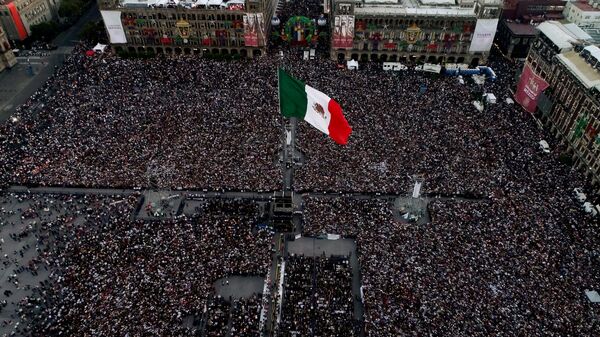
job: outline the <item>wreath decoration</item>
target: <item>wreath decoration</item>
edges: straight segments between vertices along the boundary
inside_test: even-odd
[[[285,29],[285,34],[287,38],[293,36],[293,30],[299,23],[303,27],[305,31],[308,30],[308,32],[305,37],[305,41],[311,41],[315,32],[315,26],[313,21],[308,18],[304,16],[296,16],[291,18],[286,22]],[[288,39],[283,39],[286,40]]]

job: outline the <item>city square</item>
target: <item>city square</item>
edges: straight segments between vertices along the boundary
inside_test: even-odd
[[[219,59],[193,53],[158,53],[149,57],[133,57],[109,46],[102,52],[91,51],[95,43],[81,41],[50,56],[64,59],[42,69],[54,69],[45,82],[35,76],[13,91],[25,93],[6,97],[14,110],[0,128],[0,336],[595,336],[600,335],[598,215],[581,203],[598,204],[593,173],[565,160],[570,144],[537,117],[552,118],[538,106],[532,113],[519,101],[520,75],[534,61],[509,59],[496,45],[486,55],[472,54],[468,58],[484,61],[489,73],[453,75],[449,63],[437,68],[414,57],[405,57],[402,69],[386,70],[376,46],[355,70],[344,63],[355,51],[349,47],[337,53],[326,38],[306,41],[309,21],[296,18],[320,16],[321,3],[291,1],[275,8],[282,23],[292,19],[299,29],[289,36],[277,32],[254,57]],[[287,75],[308,101],[297,106],[330,119],[328,128],[320,128],[310,116],[286,117],[290,92],[282,89],[281,73]],[[586,150],[596,150],[594,124],[570,123],[569,139],[589,140]],[[337,138],[334,122],[338,102],[342,112],[344,139]],[[331,101],[326,105],[309,95],[313,89]],[[13,89],[5,79],[18,78],[21,73],[0,78],[7,92]],[[426,54],[437,61],[445,46]],[[547,44],[558,41],[541,26]],[[467,54],[459,43],[453,61]],[[29,98],[20,101],[34,84],[39,86]]]

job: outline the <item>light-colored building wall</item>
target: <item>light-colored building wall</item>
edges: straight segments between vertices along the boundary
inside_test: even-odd
[[[60,2],[56,0],[5,0],[0,3],[0,22],[5,30],[9,39],[14,41],[23,40],[31,35],[31,26],[35,25],[55,19]]]
[[[16,58],[7,39],[6,34],[0,26],[0,72],[8,68],[12,68],[17,62]]]
[[[549,129],[554,136],[567,147],[575,166],[583,172],[596,186],[600,184],[600,59],[585,51],[590,48],[597,49],[599,55],[600,50],[595,47],[586,47],[587,43],[565,35],[561,36],[565,31],[555,30],[548,35],[542,30],[532,45],[526,60],[526,66],[530,66],[535,73],[547,82],[549,86],[544,92],[548,104],[538,104],[536,115]],[[559,23],[554,23],[557,27],[561,27]],[[567,45],[563,41],[570,41]],[[571,43],[571,47],[566,46]]]
[[[577,1],[567,2],[564,10],[563,14],[567,20],[574,23],[583,28],[600,28],[600,0],[594,0],[590,1]]]
[[[460,1],[428,0],[407,0],[391,3],[357,3],[345,0],[332,0],[330,21],[332,41],[330,54],[332,59],[345,60],[357,60],[390,61],[395,62],[462,63],[483,64],[490,51],[471,52],[470,47],[479,20],[494,20],[500,18],[502,2],[497,0],[464,0]],[[340,17],[343,25],[348,15],[354,20],[353,42],[336,42],[336,29],[340,30],[336,16]],[[492,27],[492,32],[488,32],[492,41],[496,30]]]
[[[206,5],[198,6],[195,2],[193,7],[175,6],[132,6],[123,1],[99,0],[100,11],[117,11],[126,39],[126,43],[111,43],[112,47],[117,51],[123,51],[139,53],[192,54],[227,54],[240,55],[244,57],[258,57],[266,52],[269,28],[271,19],[274,13],[277,0],[245,0],[242,8],[230,9],[227,3],[222,6]],[[256,44],[249,43],[246,39],[244,24],[244,17],[262,14],[262,25],[255,28],[262,33]]]

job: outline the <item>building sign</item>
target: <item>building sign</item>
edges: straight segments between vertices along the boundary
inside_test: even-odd
[[[258,47],[258,29],[257,25],[256,14],[252,13],[247,13],[249,14],[244,15],[243,19],[244,33],[245,46],[251,46]]]
[[[104,23],[108,33],[109,37],[111,43],[126,43],[127,41],[124,31],[121,19],[121,11],[108,11],[102,10],[101,13]]]
[[[498,23],[499,19],[478,19],[477,22],[471,43],[469,50],[469,52],[489,52],[492,46]]]
[[[334,27],[333,34],[332,45],[334,49],[350,49],[353,47],[354,29],[355,22],[354,20],[354,16],[348,15],[339,15],[334,17]]]
[[[535,112],[537,106],[537,102],[540,95],[549,85],[549,84],[531,70],[530,66],[526,64],[517,87],[515,94],[515,100],[527,111],[531,113]]]

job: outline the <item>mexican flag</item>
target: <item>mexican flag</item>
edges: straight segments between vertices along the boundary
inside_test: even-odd
[[[301,81],[294,78],[281,69],[278,70],[280,107],[281,113],[286,117],[295,117],[303,119],[314,127],[326,134],[338,144],[346,145],[352,129],[343,115],[340,104],[323,93],[305,84]]]

